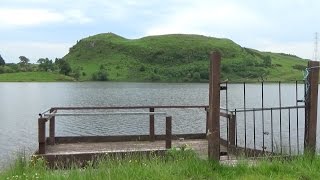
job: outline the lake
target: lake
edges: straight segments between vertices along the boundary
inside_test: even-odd
[[[202,83],[137,83],[115,82],[80,82],[62,83],[0,83],[0,163],[3,164],[13,156],[13,152],[25,150],[30,153],[35,151],[37,147],[37,125],[38,113],[51,107],[58,106],[127,106],[150,105],[208,105],[208,84]],[[85,117],[56,117],[56,136],[89,135],[113,135],[136,134],[148,134],[148,115],[132,115],[114,116],[111,115],[107,116]],[[156,109],[156,111],[167,112],[167,114],[173,116],[173,133],[196,133],[205,132],[205,109]],[[222,91],[221,98],[221,106],[226,107],[230,110],[237,108],[243,108],[243,84],[228,84],[228,105],[226,105],[225,91]],[[261,88],[260,84],[246,84],[246,108],[261,107]],[[278,84],[264,84],[264,107],[279,107]],[[291,106],[295,105],[295,84],[282,84],[281,89],[281,102],[282,106]],[[299,146],[303,145],[303,136],[304,118],[303,110],[299,110],[298,128],[293,125],[297,124],[295,117],[296,111],[292,109],[292,129],[292,134],[300,132],[299,136],[294,139],[295,135],[291,135],[292,141],[297,142],[298,138],[301,143]],[[164,133],[164,116],[156,115],[156,134]],[[238,133],[243,134],[244,113],[238,113],[237,118]],[[252,139],[250,133],[252,132],[252,113],[246,113],[247,129],[251,130],[247,135],[247,139]],[[265,131],[270,132],[270,116],[267,111],[264,118]],[[259,118],[262,114],[257,113],[256,118],[257,134],[262,134],[261,122]],[[284,130],[288,126],[287,113],[283,112],[283,121],[282,125]],[[303,100],[303,84],[298,85],[298,98]],[[278,128],[276,117],[274,119],[275,123],[274,138],[276,141]],[[221,122],[222,136],[226,135],[225,121]],[[261,137],[257,136],[257,146],[261,147]],[[238,140],[240,145],[244,143],[242,138],[239,134]],[[286,132],[282,135],[286,139]],[[130,110],[140,112],[141,110]],[[282,143],[287,143],[284,139]],[[252,142],[246,142],[252,145]],[[274,114],[280,113],[275,111]]]

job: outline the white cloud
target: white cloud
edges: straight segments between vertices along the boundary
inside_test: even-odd
[[[256,48],[262,51],[268,51],[281,53],[285,53],[299,56],[299,57],[307,59],[313,59],[313,52],[314,48],[312,42],[278,42],[266,40],[262,41],[264,42],[259,43],[258,47]]]
[[[61,14],[42,9],[17,9],[1,8],[0,11],[0,25],[4,27],[10,26],[21,26],[36,25],[48,22],[56,22],[61,21],[65,18]]]
[[[31,26],[40,25],[46,23],[68,22],[69,23],[86,23],[91,21],[91,19],[90,18],[85,16],[80,10],[68,10],[64,12],[60,12],[52,11],[47,9],[23,8],[0,8],[0,27],[3,28],[8,28],[20,26]]]
[[[254,27],[259,27],[259,28],[267,26],[267,22],[256,14],[237,3],[225,2],[226,1],[221,2],[206,0],[200,3],[197,1],[188,1],[186,6],[182,1],[180,5],[176,4],[177,9],[175,9],[167,15],[164,21],[155,23],[152,27],[148,28],[145,33],[147,35],[153,35],[175,33],[199,33],[208,35],[225,34],[222,30],[241,29],[248,29]]]
[[[60,58],[67,54],[69,50],[70,47],[72,47],[73,43],[60,43],[40,42],[0,42],[0,49],[2,54],[1,54],[6,61],[7,62],[12,62],[16,63],[20,61],[19,60],[18,57],[23,55],[29,58],[31,62],[35,63],[39,58],[41,58],[48,57],[49,59]]]

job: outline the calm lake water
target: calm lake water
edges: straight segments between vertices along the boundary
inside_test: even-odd
[[[13,156],[13,152],[24,150],[28,152],[34,152],[37,147],[37,123],[38,113],[51,107],[58,106],[116,106],[159,105],[208,105],[208,84],[178,83],[128,83],[96,82],[81,82],[79,83],[0,83],[0,163],[4,164],[9,159]],[[148,134],[148,115],[132,115],[114,116],[111,115],[107,116],[85,117],[56,117],[56,124],[57,136],[96,135]],[[167,112],[167,114],[173,116],[173,133],[194,133],[205,132],[205,113],[204,109],[160,109],[155,111]],[[237,108],[243,108],[243,84],[228,84],[228,105],[226,105],[225,90],[221,95],[221,106],[226,107],[230,110]],[[245,115],[248,120],[244,120],[244,113],[237,113],[238,142],[240,145],[244,143],[244,135],[246,134],[248,146],[252,146],[253,113],[250,112]],[[297,110],[293,110],[289,113],[292,114],[291,123],[291,145],[295,145],[300,140],[299,146],[303,145],[303,135],[304,115],[302,110],[298,110],[299,116],[297,129],[296,116]],[[246,108],[261,107],[261,86],[258,84],[246,84]],[[279,107],[278,84],[265,84],[264,89],[264,107]],[[282,94],[281,99],[282,106],[291,106],[295,105],[295,84],[283,84],[281,87]],[[282,143],[288,144],[288,132],[289,122],[288,120],[289,112],[282,111],[282,116]],[[262,147],[262,123],[261,119],[262,113],[256,115],[257,148]],[[273,139],[278,142],[280,125],[278,125],[279,119],[279,111],[274,111],[273,121],[274,125]],[[164,121],[165,117],[161,115],[156,115],[156,134],[164,133]],[[271,132],[271,117],[270,112],[265,112],[264,117],[265,132]],[[222,137],[226,137],[226,123],[222,119],[221,126]],[[298,90],[299,99],[303,99],[303,85],[299,85]],[[268,146],[271,141],[270,135],[265,135],[265,146]],[[248,132],[244,134],[244,121]],[[141,112],[142,110],[134,110]],[[297,135],[297,130],[300,134]]]

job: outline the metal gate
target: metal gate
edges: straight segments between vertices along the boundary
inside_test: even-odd
[[[240,156],[252,157],[267,156],[285,156],[298,155],[307,151],[314,154],[316,147],[317,112],[318,92],[319,68],[319,62],[312,61],[308,62],[308,66],[304,80],[287,82],[263,81],[254,83],[242,82],[220,82],[220,62],[221,58],[218,53],[212,53],[210,60],[210,78],[209,99],[208,138],[208,154],[210,159],[233,158]],[[228,116],[216,116],[217,107],[221,111]],[[227,152],[222,154],[216,155],[219,151]]]

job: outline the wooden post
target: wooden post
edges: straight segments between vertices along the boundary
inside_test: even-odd
[[[150,141],[153,141],[151,142],[155,141],[155,131],[154,118],[154,114],[150,114],[149,117],[149,123]],[[154,108],[149,108],[149,112],[154,112]]]
[[[219,161],[220,159],[220,71],[221,57],[219,53],[215,52],[210,54],[210,66],[209,87],[209,111],[208,130],[207,134],[208,142],[208,155],[209,159]]]
[[[54,145],[55,143],[55,116],[52,116],[49,122],[49,143],[50,145]],[[54,112],[53,108],[52,110],[51,108],[50,113]]]
[[[46,118],[39,118],[38,121],[38,135],[39,149],[38,153],[41,154],[45,154],[46,144],[46,134],[45,129],[46,131],[45,124],[47,120]]]
[[[234,146],[235,146],[235,142],[236,134],[235,136],[236,120],[236,115],[232,114],[231,114],[228,119],[229,121],[229,136],[228,134],[229,139],[228,142],[229,140],[229,145]]]
[[[304,144],[305,152],[310,152],[308,153],[314,154],[316,149],[317,121],[317,114],[318,96],[318,92],[319,70],[319,62],[317,61],[309,61],[308,64],[309,71],[309,75],[307,81],[306,89],[305,102],[305,137]]]
[[[170,149],[172,146],[172,118],[173,117],[169,116],[167,117],[166,118],[166,149]]]

